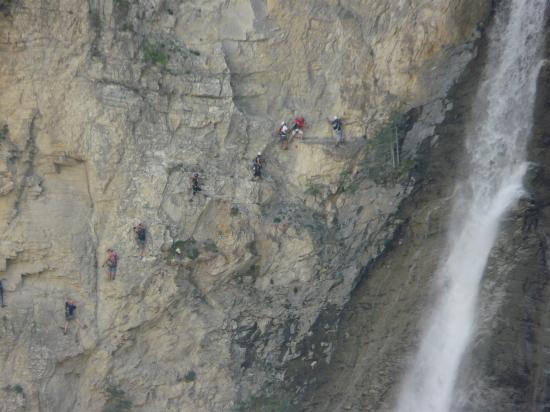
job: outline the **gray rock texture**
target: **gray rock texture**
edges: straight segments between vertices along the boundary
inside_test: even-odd
[[[369,147],[393,110],[409,114],[401,145],[404,158],[412,159],[419,146],[450,140],[436,128],[451,107],[447,94],[475,54],[479,26],[489,15],[491,1],[452,0],[396,2],[384,0],[193,0],[184,2],[172,0],[0,0],[0,128],[0,176],[0,268],[6,306],[0,310],[0,411],[214,411],[263,410],[287,382],[282,402],[299,402],[307,380],[288,380],[316,369],[317,350],[330,357],[334,348],[324,341],[310,354],[307,345],[319,328],[335,330],[340,314],[365,271],[386,253],[408,216],[399,210],[403,200],[416,191],[414,173],[406,169],[382,186],[369,172]],[[401,280],[388,277],[369,284],[373,297],[364,300],[380,323],[385,321],[389,304],[411,324],[415,318],[397,305]],[[274,133],[279,122],[302,113],[308,124],[304,141],[293,141],[286,152],[279,149]],[[427,233],[439,232],[446,201],[437,194],[423,205],[418,216]],[[378,377],[368,401],[380,402],[395,375],[382,356],[372,370]],[[347,144],[336,150],[326,118],[336,114],[344,116]],[[77,316],[86,329],[71,321],[68,334],[63,336],[65,295],[77,300]],[[109,282],[102,266],[107,248],[114,248],[120,256],[117,278]],[[140,256],[131,227],[144,221],[149,235],[144,257]],[[251,161],[259,150],[267,160],[263,181],[251,180]],[[204,190],[193,197],[189,179],[195,171],[201,175]],[[441,152],[432,163],[440,165],[451,152]],[[431,242],[417,239],[429,252]],[[451,189],[440,183],[442,194]]]

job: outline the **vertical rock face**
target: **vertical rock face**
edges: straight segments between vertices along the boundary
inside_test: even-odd
[[[390,184],[378,185],[367,172],[369,159],[365,138],[374,139],[390,111],[410,112],[406,138],[400,144],[408,157],[427,136],[437,141],[435,126],[444,119],[447,92],[475,53],[476,26],[486,18],[491,2],[454,0],[399,2],[380,0],[327,1],[255,0],[196,0],[192,1],[122,0],[0,0],[0,267],[7,307],[0,309],[0,411],[95,411],[106,410],[167,411],[244,411],[289,376],[288,363],[314,369],[303,341],[321,314],[341,312],[364,267],[383,253],[400,222],[395,216],[399,204],[411,191],[414,183],[405,172]],[[304,141],[293,141],[288,151],[280,151],[273,134],[279,122],[301,113],[309,124]],[[348,143],[334,150],[326,117],[344,115]],[[63,336],[63,297],[77,300],[77,316],[87,329],[71,322],[68,334]],[[116,280],[109,282],[102,267],[109,246],[121,256]],[[140,257],[131,227],[145,221],[149,235],[144,258]],[[266,158],[264,181],[251,181],[251,160],[261,150]],[[193,197],[189,180],[194,171],[200,174],[204,190]]]
[[[313,327],[316,334],[305,339],[303,345],[312,354],[309,363],[317,361],[315,373],[309,373],[300,360],[290,366],[305,392],[299,406],[292,411],[394,411],[403,376],[418,347],[426,313],[434,298],[431,282],[441,258],[446,253],[447,222],[456,182],[465,176],[462,155],[465,129],[471,115],[470,108],[477,89],[486,49],[482,42],[481,52],[464,73],[459,83],[448,95],[453,107],[447,114],[444,121],[435,129],[440,138],[427,140],[418,153],[420,172],[414,190],[400,205],[395,217],[401,223],[389,247],[365,268],[360,282],[354,290],[338,321],[339,329],[325,331],[321,321]],[[326,357],[321,348],[331,347],[330,363],[325,362]]]
[[[485,64],[488,45],[483,41],[479,55],[465,72],[459,84],[449,95],[454,107],[435,131],[443,138],[421,154],[425,165],[422,181],[417,182],[415,191],[402,203],[398,214],[404,222],[392,247],[368,267],[362,281],[355,290],[343,313],[337,333],[317,334],[322,337],[321,344],[332,348],[330,364],[317,369],[317,373],[304,374],[302,364],[296,367],[296,376],[309,387],[300,406],[291,410],[372,411],[390,411],[395,409],[400,377],[417,350],[421,332],[435,297],[430,278],[446,252],[448,232],[447,221],[456,182],[463,181],[467,174],[460,160],[462,142],[466,134],[465,126],[476,113],[470,109],[481,79],[480,70]],[[548,230],[548,144],[549,70],[545,59],[538,78],[536,106],[527,157],[532,163],[525,181],[526,194],[503,221],[482,280],[475,334],[460,368],[455,393],[453,411],[543,411],[549,406],[548,361]],[[548,57],[548,10],[545,29],[546,43],[543,57]],[[319,346],[319,340],[314,338],[304,343],[310,348]],[[313,353],[312,360],[325,359],[318,351]]]

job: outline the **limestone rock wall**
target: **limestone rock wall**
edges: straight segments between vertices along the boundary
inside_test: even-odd
[[[391,217],[414,183],[406,179],[393,186],[377,186],[365,173],[365,137],[372,138],[390,111],[421,108],[403,146],[411,152],[419,141],[432,136],[448,105],[444,96],[475,52],[476,29],[489,11],[489,1],[419,0],[404,3],[381,0],[322,1],[260,0],[88,0],[0,0],[0,124],[6,124],[0,135],[0,267],[7,307],[0,310],[0,411],[95,411],[128,408],[138,411],[230,411],[245,408],[248,400],[284,379],[286,362],[305,355],[297,349],[322,310],[330,307],[337,313],[346,302],[364,266],[382,252],[397,223]],[[304,142],[294,142],[286,153],[278,148],[274,136],[277,123],[302,113],[310,125]],[[344,115],[348,145],[334,150],[326,118],[334,114]],[[67,335],[62,335],[64,295],[76,299],[78,317],[87,328],[81,329],[73,322]],[[109,283],[101,266],[109,246],[120,254],[118,279]],[[145,256],[140,259],[131,227],[142,220],[150,232]],[[251,181],[251,160],[259,150],[267,159],[264,181]],[[204,191],[193,198],[189,180],[193,171],[202,175]],[[175,243],[185,249],[182,257],[174,253]]]

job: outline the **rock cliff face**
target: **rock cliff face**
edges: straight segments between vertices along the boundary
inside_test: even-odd
[[[411,214],[419,174],[436,173],[456,151],[440,125],[451,108],[447,93],[476,53],[477,30],[488,17],[491,2],[458,0],[391,2],[384,0],[196,0],[184,2],[168,0],[0,0],[0,128],[0,199],[0,267],[7,307],[0,310],[0,411],[229,411],[300,407],[309,374],[329,361],[334,348],[324,336],[335,333],[339,315],[366,269],[378,264]],[[373,152],[368,142],[376,141],[390,112],[409,113],[399,132],[404,166],[381,181],[372,171]],[[362,303],[383,323],[387,304],[399,309],[391,290],[401,288],[399,278],[386,277],[369,284],[373,296]],[[424,202],[419,215],[427,237],[442,224],[445,202],[437,197],[452,190],[442,178]],[[280,151],[274,136],[279,121],[302,113],[309,125],[304,141],[293,141],[288,151]],[[396,375],[383,363],[370,370],[379,380],[367,396],[374,411]],[[344,115],[347,145],[334,149],[326,117]],[[62,334],[64,295],[77,300],[77,316],[87,329],[71,323],[68,335]],[[109,282],[101,265],[110,246],[121,255],[117,279]],[[144,221],[150,234],[144,258],[140,258],[131,227]],[[251,181],[251,160],[259,150],[267,158],[263,181]],[[411,160],[421,144],[437,146],[427,169]],[[201,173],[203,192],[191,196],[190,175]],[[418,279],[417,288],[421,291],[428,279]],[[429,251],[430,240],[416,239]],[[337,411],[342,405],[317,410]]]
[[[434,298],[430,283],[442,256],[446,253],[448,230],[447,222],[456,183],[465,179],[463,152],[466,125],[475,114],[471,112],[472,102],[481,79],[481,69],[485,63],[488,46],[484,40],[478,43],[480,50],[448,97],[454,106],[435,130],[440,137],[435,144],[425,144],[418,154],[423,169],[413,191],[401,204],[396,217],[402,221],[395,239],[385,253],[365,268],[362,279],[338,319],[338,330],[324,333],[322,322],[312,327],[316,333],[304,341],[304,347],[314,348],[327,344],[332,347],[330,364],[321,362],[315,373],[308,373],[302,364],[293,365],[296,379],[306,391],[299,406],[290,410],[373,411],[390,411],[394,409],[400,378],[417,348],[424,320]],[[550,228],[548,220],[549,152],[548,120],[550,73],[546,59],[539,73],[533,134],[530,139],[528,158],[532,163],[525,182],[526,194],[502,223],[499,236],[492,250],[482,282],[477,330],[460,370],[457,386],[463,395],[453,411],[543,411],[549,408],[550,392],[548,373],[548,316],[549,288],[548,239]],[[545,57],[550,55],[547,16]],[[313,350],[312,361],[326,359],[321,352]]]

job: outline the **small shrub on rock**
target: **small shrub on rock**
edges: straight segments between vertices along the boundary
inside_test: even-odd
[[[170,257],[171,259],[179,257],[186,257],[193,260],[197,259],[199,257],[200,253],[197,246],[197,242],[193,239],[187,240],[179,240],[174,242],[170,250]]]
[[[204,245],[204,249],[209,252],[216,253],[220,252],[216,244],[213,240],[209,239],[205,241]]]
[[[323,187],[321,184],[311,183],[311,182],[306,186],[306,191],[305,189],[304,194],[316,197],[322,192]]]
[[[117,8],[127,8],[129,5],[129,0],[114,0],[114,6]]]
[[[13,385],[8,385],[4,387],[4,390],[14,392],[20,395],[24,395],[24,388],[19,384],[15,384]]]
[[[197,376],[196,372],[192,370],[188,372],[184,375],[184,378],[185,382],[193,382],[196,380]]]
[[[0,14],[2,14],[7,17],[11,15],[11,9],[14,4],[15,4],[15,0],[0,0]]]
[[[409,116],[398,112],[393,112],[390,116],[387,122],[379,131],[367,144],[366,168],[368,177],[379,185],[389,185],[396,184],[414,165],[414,161],[404,153],[402,153],[402,143],[405,137],[407,130],[410,126]]]
[[[146,42],[143,49],[143,57],[145,62],[153,64],[159,64],[164,66],[168,63],[169,57],[165,50],[163,45],[158,43]]]
[[[124,391],[114,386],[109,385],[106,390],[109,396],[105,405],[102,412],[122,412],[131,411],[132,407],[132,401],[128,400]]]

